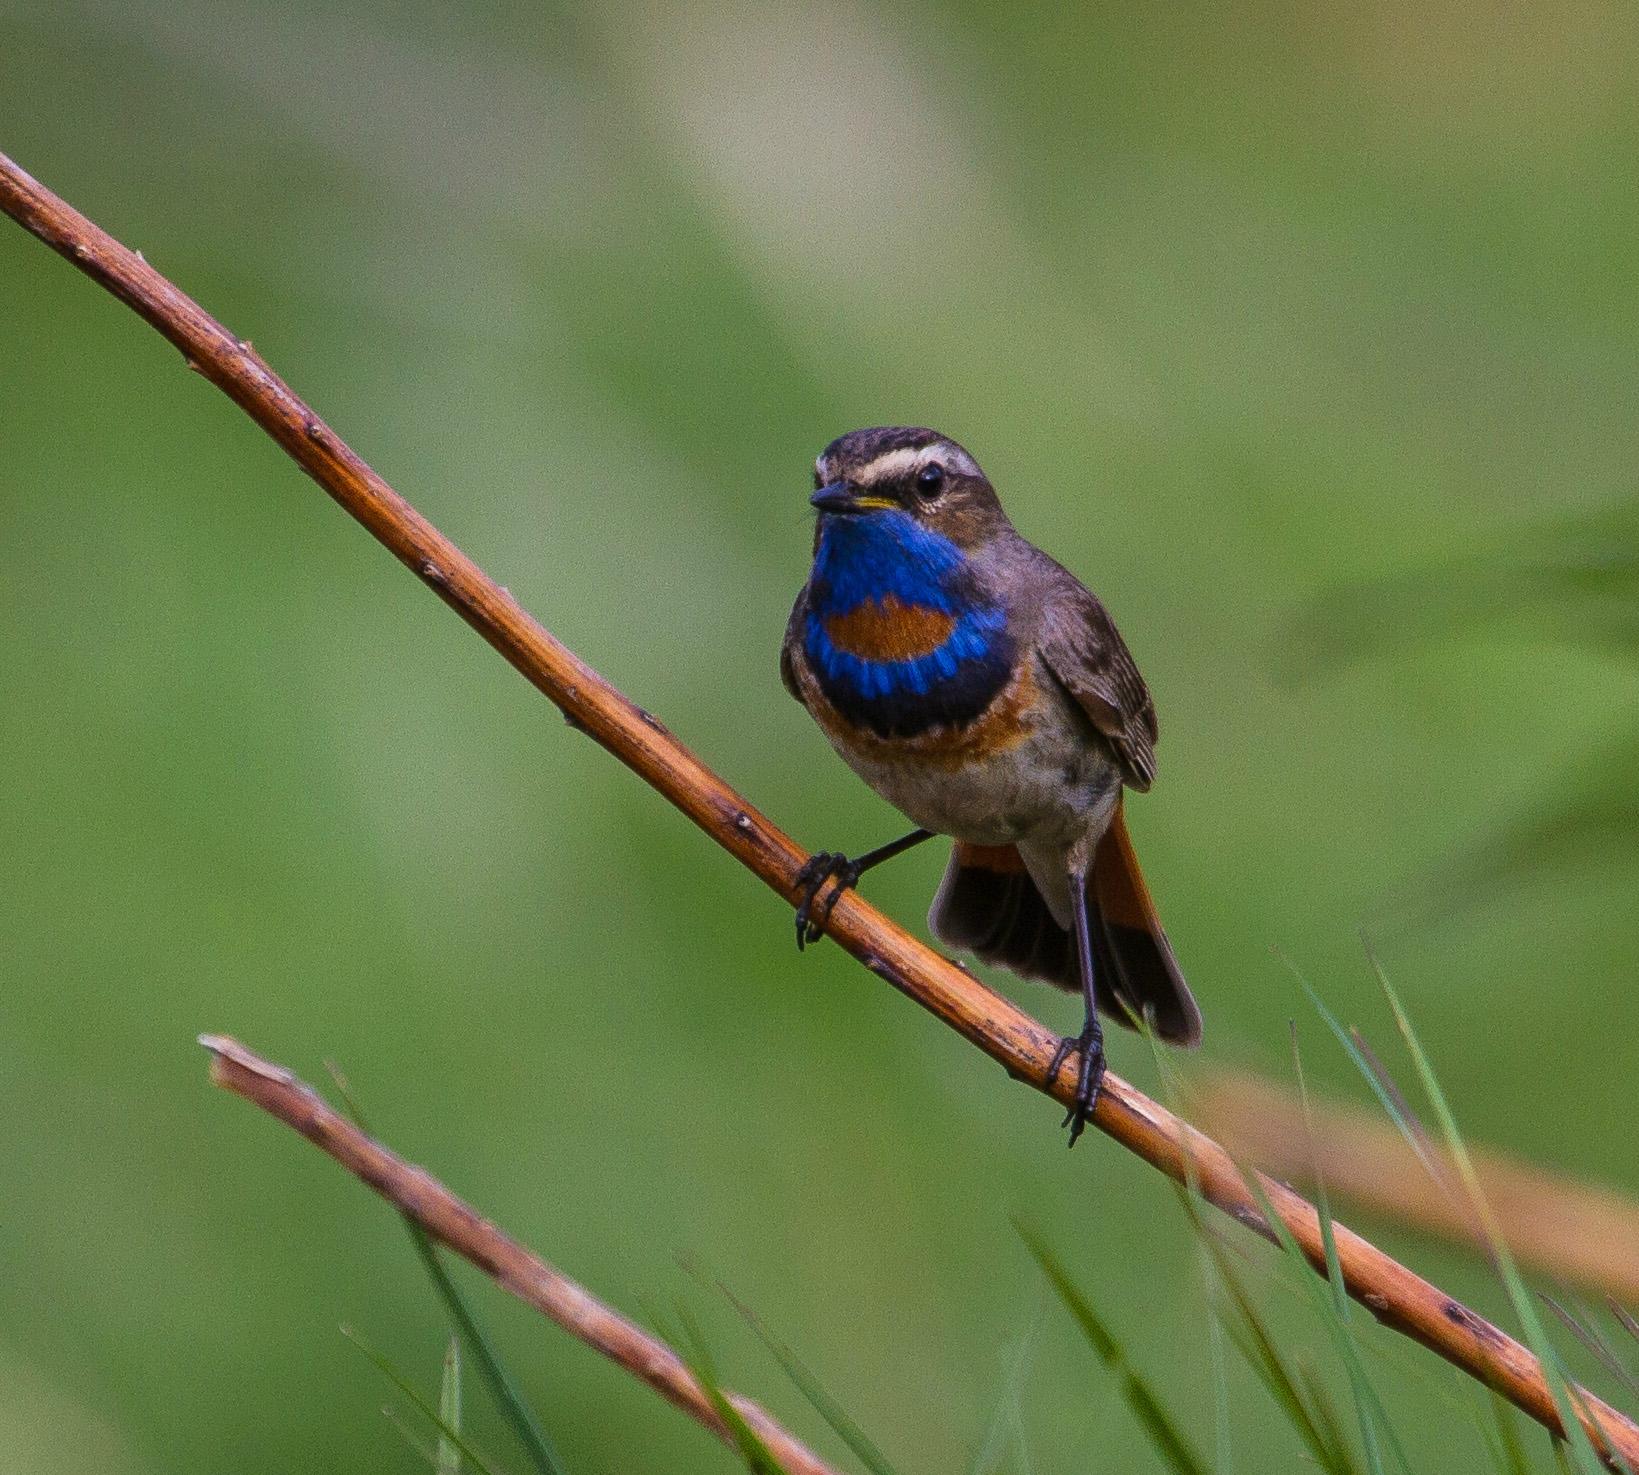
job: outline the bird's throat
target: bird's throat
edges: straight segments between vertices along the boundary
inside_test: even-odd
[[[904,607],[948,611],[951,601],[950,581],[966,562],[962,551],[948,539],[923,527],[903,511],[885,511],[853,515],[827,515],[822,519],[811,584],[829,606],[822,613],[843,615],[869,601],[882,602],[892,598]]]
[[[959,726],[980,714],[1006,682],[1014,660],[1002,605],[984,594],[959,547],[898,511],[883,511],[853,516],[828,516],[822,521],[810,587],[803,650],[828,698],[844,716],[882,737],[915,735],[937,726]]]

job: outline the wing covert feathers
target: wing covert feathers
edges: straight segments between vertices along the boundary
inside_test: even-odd
[[[1156,775],[1154,749],[1158,734],[1154,707],[1146,686],[1127,647],[1103,604],[1062,568],[1054,564],[1061,577],[1046,610],[1039,646],[1040,659],[1114,750],[1128,788],[1147,791]]]
[[[782,683],[790,695],[806,708],[807,704],[803,698],[792,662],[792,652],[796,644],[801,638],[803,622],[806,614],[807,590],[806,585],[796,601],[789,617],[779,656],[779,667]]]

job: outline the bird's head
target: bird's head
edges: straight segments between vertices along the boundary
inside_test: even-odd
[[[964,549],[976,548],[1010,525],[991,485],[972,457],[957,443],[930,429],[918,427],[882,427],[851,431],[829,444],[816,461],[813,503],[824,518],[870,518],[882,513],[899,513]]]

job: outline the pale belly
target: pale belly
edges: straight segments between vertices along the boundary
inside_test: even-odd
[[[1122,778],[1113,756],[1089,731],[1084,717],[1052,686],[1037,681],[1034,663],[1024,664],[982,715],[961,729],[936,729],[905,739],[875,736],[845,722],[831,705],[799,650],[793,664],[804,702],[840,756],[865,782],[919,826],[975,845],[1025,844],[1043,854],[1062,854],[1079,841],[1097,842],[1119,799]]]
[[[919,826],[974,844],[1001,845],[1025,841],[1041,847],[1067,848],[1082,838],[1103,833],[1121,790],[1118,771],[1108,755],[1094,748],[1070,723],[1047,720],[1014,745],[970,757],[958,764],[941,762],[908,746],[903,755],[884,751],[891,744],[875,743],[868,753],[831,735],[839,755],[875,790]]]

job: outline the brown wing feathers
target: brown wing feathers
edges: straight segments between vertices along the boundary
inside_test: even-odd
[[[1048,605],[1038,646],[1042,661],[1113,749],[1128,787],[1138,791],[1148,790],[1155,776],[1154,749],[1158,732],[1153,703],[1132,657],[1103,604],[1057,564],[1059,583]]]

